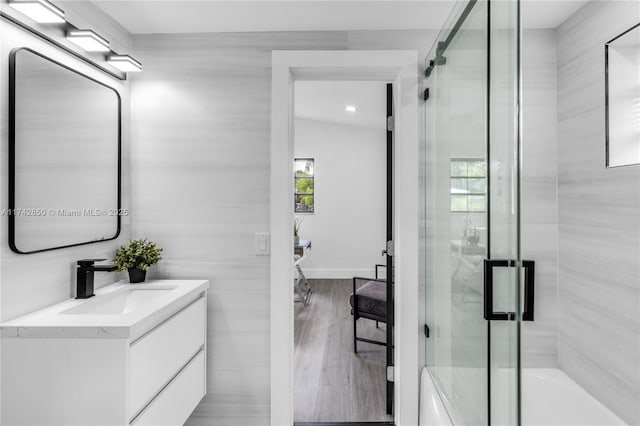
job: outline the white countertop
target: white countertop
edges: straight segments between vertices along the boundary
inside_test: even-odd
[[[209,286],[209,280],[151,280],[144,283],[134,284],[119,282],[105,286],[95,291],[95,296],[88,299],[71,299],[0,324],[1,338],[126,338],[135,339],[165,320],[198,298]],[[176,287],[151,300],[142,307],[131,312],[120,314],[71,314],[66,312],[85,303],[94,303],[99,299],[125,289],[160,289],[168,287]]]

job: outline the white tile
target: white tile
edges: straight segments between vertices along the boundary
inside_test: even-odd
[[[554,30],[524,30],[522,37],[522,84],[523,120],[521,204],[521,229],[522,255],[524,259],[534,260],[536,269],[534,322],[525,322],[522,326],[522,363],[527,368],[557,366],[557,291],[558,287],[557,266],[558,220],[557,185],[557,125],[556,40]]]
[[[640,421],[640,370],[640,244],[640,167],[635,166],[612,169],[605,169],[604,88],[604,42],[640,21],[640,4],[636,2],[591,1],[558,29],[558,96],[559,238],[559,326],[558,355],[560,367],[590,393],[626,422],[637,425]]]

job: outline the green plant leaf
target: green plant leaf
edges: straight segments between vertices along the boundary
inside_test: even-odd
[[[140,239],[136,240],[130,240],[128,245],[123,245],[116,249],[113,264],[118,267],[117,271],[124,271],[130,268],[136,268],[144,270],[148,270],[150,266],[156,263],[162,259],[161,253],[163,249],[157,247],[155,243],[151,242],[146,239]]]

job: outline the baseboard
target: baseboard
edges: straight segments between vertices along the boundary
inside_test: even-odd
[[[367,269],[310,269],[304,268],[304,264],[300,264],[303,272],[308,279],[350,279],[355,276],[364,277],[369,277],[373,278],[375,276],[375,272],[373,268]]]
[[[363,426],[386,425],[394,425],[394,422],[329,422],[331,423],[323,422],[294,422],[294,426]]]

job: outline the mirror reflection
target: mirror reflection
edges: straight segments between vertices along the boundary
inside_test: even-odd
[[[606,82],[607,144],[607,167],[613,167],[640,163],[640,23],[634,27],[605,44],[607,78]]]
[[[11,120],[14,126],[10,142],[9,245],[17,253],[29,253],[117,238],[120,222],[119,178],[120,136],[120,98],[115,90],[66,67],[29,49],[23,48],[12,52],[10,59],[10,84],[15,93],[10,106]]]

